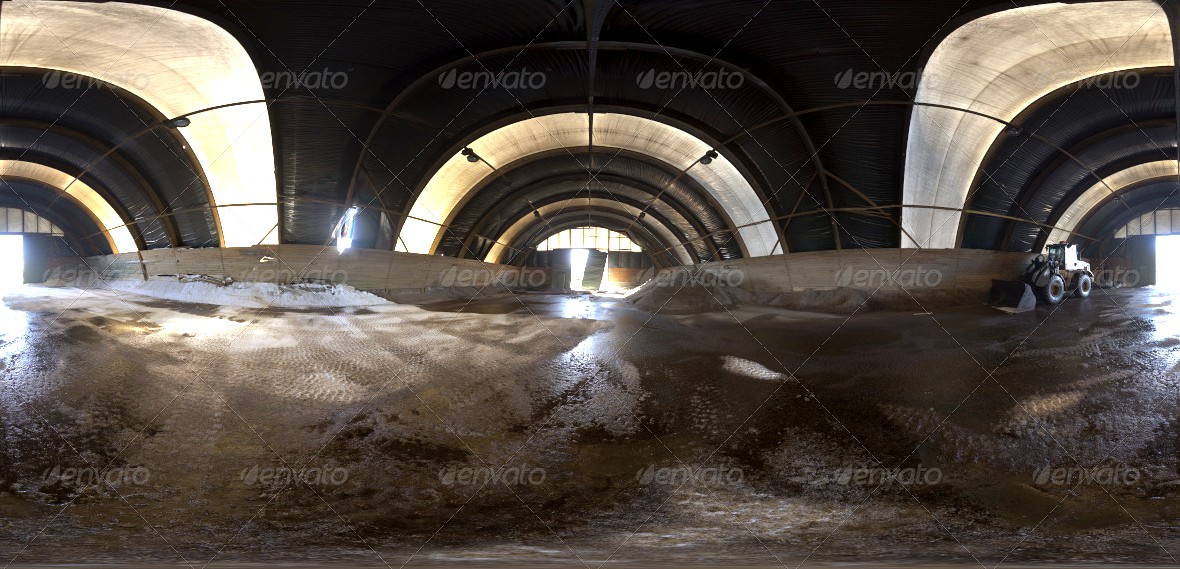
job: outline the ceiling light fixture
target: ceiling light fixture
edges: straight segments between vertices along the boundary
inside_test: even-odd
[[[714,159],[718,158],[718,153],[714,150],[708,150],[705,154],[699,161],[701,164],[706,165],[710,164]]]
[[[177,117],[164,124],[170,128],[180,128],[189,126],[191,123],[191,119],[182,115],[181,117]]]
[[[461,152],[462,155],[466,157],[467,161],[473,163],[478,162],[482,159],[475,153],[475,151],[469,147],[465,147]]]

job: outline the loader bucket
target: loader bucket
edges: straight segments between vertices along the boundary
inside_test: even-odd
[[[1023,281],[1011,281],[993,280],[988,303],[1002,311],[1014,314],[1034,310],[1037,302],[1036,297],[1031,287]]]

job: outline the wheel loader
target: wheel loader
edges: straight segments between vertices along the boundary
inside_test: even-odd
[[[1089,263],[1079,260],[1076,245],[1060,243],[1047,246],[1045,254],[1039,255],[1032,260],[1020,280],[1014,281],[993,280],[990,303],[1004,311],[1014,313],[1033,310],[1038,301],[1051,305],[1059,304],[1070,294],[1086,299],[1093,289],[1094,277]]]

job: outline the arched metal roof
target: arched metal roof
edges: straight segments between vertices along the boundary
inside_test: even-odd
[[[586,155],[572,156],[564,150],[533,156],[499,169],[499,176],[480,187],[452,219],[438,251],[443,254],[479,258],[487,252],[474,239],[493,239],[506,222],[533,211],[539,204],[570,197],[605,197],[641,208],[646,215],[635,223],[665,220],[677,231],[696,260],[716,260],[740,257],[741,251],[727,221],[709,201],[707,192],[694,181],[669,165],[655,162],[630,152],[606,151],[600,148]],[[586,160],[592,165],[594,176],[586,175]]]
[[[79,76],[78,87],[72,89],[58,78],[56,84],[46,81],[46,87],[70,91],[84,90],[95,81],[123,89],[146,103],[157,115],[169,119],[191,115],[191,123],[180,133],[206,177],[220,226],[216,230],[226,246],[246,246],[261,242],[277,242],[277,214],[274,205],[240,205],[276,202],[270,122],[263,96],[259,75],[246,51],[227,31],[207,20],[169,9],[121,2],[94,3],[30,0],[5,4],[0,22],[0,66],[65,71],[68,80]],[[153,127],[153,121],[144,121],[139,130]],[[254,102],[209,110],[220,105]],[[122,110],[112,106],[110,114]]]
[[[577,160],[574,151],[595,146],[610,154],[625,151],[644,156],[684,173],[705,190],[733,224],[731,228],[739,235],[744,249],[749,256],[764,256],[772,253],[778,246],[778,238],[762,200],[746,179],[725,156],[719,155],[707,165],[700,161],[713,147],[690,134],[659,122],[634,116],[609,113],[592,116],[584,113],[564,113],[540,116],[508,125],[470,142],[465,148],[474,151],[478,160],[473,163],[462,153],[456,153],[433,175],[416,197],[407,220],[401,229],[400,238],[408,252],[432,254],[460,204],[487,178],[496,176],[498,168],[538,154],[566,150]],[[583,167],[589,172],[591,168],[587,162]]]
[[[88,189],[84,203],[94,206],[93,216],[107,228],[123,227],[115,241],[118,251],[180,246],[215,246],[220,242],[203,172],[175,129],[160,127],[146,131],[144,125],[159,125],[161,116],[130,92],[79,74],[64,76],[60,71],[8,68],[0,77],[0,161],[25,164],[22,168],[39,168],[35,179],[52,180],[52,186],[72,193],[83,187]],[[129,232],[130,241],[122,236]]]
[[[463,0],[371,3],[363,0],[325,3],[196,0],[107,3],[35,0],[4,4],[0,34],[12,34],[0,49],[0,65],[56,69],[108,78],[135,110],[157,122],[189,114],[193,125],[171,132],[159,148],[145,135],[99,161],[82,158],[82,146],[55,132],[32,157],[72,175],[87,170],[85,180],[132,224],[142,247],[247,243],[266,231],[265,241],[329,244],[331,229],[349,206],[361,206],[359,246],[394,247],[479,258],[537,201],[620,195],[619,214],[636,207],[670,230],[693,261],[825,249],[926,245],[1032,249],[1081,194],[1088,171],[1071,170],[1061,148],[1109,175],[1158,158],[1118,129],[1142,130],[1174,151],[1174,142],[1156,136],[1175,126],[1172,41],[1166,8],[1148,0],[1057,3],[969,0],[964,3],[652,0],[539,1],[490,5]],[[1117,95],[1130,117],[1103,114],[1105,122],[1087,122],[1095,105],[1064,104],[1042,134],[1062,147],[1031,152],[1012,175],[1018,208],[1005,207],[977,173],[995,168],[992,158],[1013,150],[996,141],[1009,121],[1028,121],[1073,83],[1125,70],[1157,76]],[[205,202],[171,207],[168,188],[186,175],[161,169],[169,139],[190,147],[192,170],[204,173]],[[128,109],[116,101],[77,118],[70,128],[115,147],[85,123],[108,123]],[[219,145],[238,128],[249,139],[221,145],[243,154],[220,158],[193,136],[220,124]],[[276,211],[277,215],[220,233],[228,211]],[[127,80],[135,65],[116,56],[124,50],[152,70],[150,87]],[[469,144],[498,171],[473,168],[459,152]],[[630,148],[624,139],[644,131],[644,124],[665,133]],[[24,130],[0,125],[0,136],[28,146]],[[719,152],[711,166],[685,168],[711,148]],[[617,227],[659,231],[634,219]],[[100,34],[131,26],[148,33]],[[99,14],[83,27],[81,14]]]
[[[1010,121],[1040,98],[1060,88],[1091,77],[1116,71],[1171,65],[1173,59],[1169,19],[1163,9],[1151,0],[1129,0],[1101,2],[1018,7],[979,18],[956,29],[937,47],[925,68],[917,95],[917,102],[947,105],[980,113],[1004,121]],[[971,183],[982,164],[989,145],[1006,127],[1002,122],[955,109],[917,107],[911,121],[906,158],[904,203],[960,208],[966,203]],[[902,246],[954,247],[960,212],[926,209],[905,210],[902,221],[909,234]]]
[[[550,219],[565,214],[579,214],[584,216],[588,225],[593,225],[596,215],[601,212],[621,214],[629,219],[637,218],[642,211],[640,207],[613,199],[593,198],[571,198],[541,205],[535,209],[535,213],[522,216],[500,234],[484,260],[495,263],[503,261],[506,253],[523,233],[540,225],[545,227],[541,233],[553,234]],[[654,223],[642,223],[643,233],[655,236],[659,241],[647,240],[643,237],[630,237],[636,234],[629,232],[625,233],[646,250],[664,251],[670,249],[679,265],[692,265],[692,259],[673,229],[658,220]]]
[[[28,211],[48,220],[62,229],[73,254],[81,256],[116,253],[110,240],[105,238],[103,227],[87,210],[83,205],[68,197],[64,198],[58,189],[34,179],[4,175],[0,180],[0,207],[10,208]]]
[[[19,180],[36,183],[59,192],[61,199],[73,202],[82,209],[100,230],[112,252],[133,252],[139,249],[130,231],[115,209],[106,200],[87,184],[63,172],[44,165],[25,161],[0,160],[0,181]],[[24,209],[40,214],[30,205]]]
[[[1003,215],[1007,217],[965,216],[961,233],[963,246],[1018,251],[1040,251],[1045,244],[1063,240],[1100,239],[1106,236],[1075,232],[1078,222],[1105,197],[1119,194],[1123,188],[1150,179],[1177,179],[1175,108],[1172,93],[1174,82],[1171,71],[1137,70],[1135,89],[1111,87],[1109,74],[1096,83],[1075,85],[1044,97],[1017,118],[1027,133],[1016,136],[998,135],[977,177],[968,201],[972,211]]]

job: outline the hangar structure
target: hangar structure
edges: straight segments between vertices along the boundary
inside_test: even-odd
[[[1128,562],[1155,568],[1180,558],[1180,122],[1180,0],[0,0],[0,559],[8,568],[72,564],[344,566],[651,566],[802,567],[808,563],[986,567]]]
[[[999,2],[894,6],[887,2],[731,2],[707,6],[708,18],[675,17],[693,7],[681,2],[555,1],[548,11],[514,4],[491,10],[465,2],[281,4],[22,1],[4,2],[0,30],[3,77],[3,206],[31,211],[63,228],[63,246],[82,256],[167,248],[244,247],[269,244],[330,245],[349,210],[356,207],[352,247],[524,264],[540,242],[565,229],[592,225],[624,233],[662,267],[805,252],[870,248],[975,249],[1037,253],[1049,242],[1074,241],[1090,256],[1114,253],[1114,231],[1151,211],[1176,207],[1177,149],[1174,8],[1148,0],[1014,4]]]

